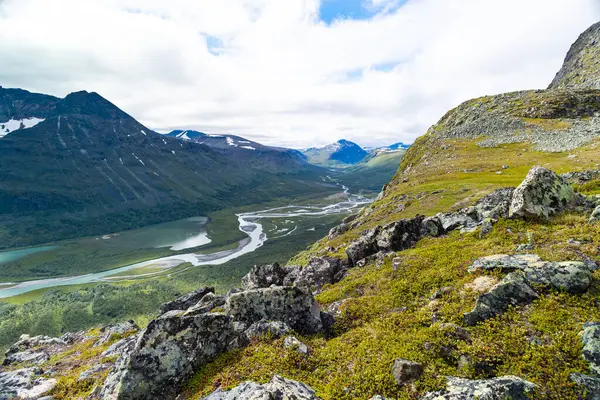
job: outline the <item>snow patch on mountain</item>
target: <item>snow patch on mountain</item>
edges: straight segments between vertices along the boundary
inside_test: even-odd
[[[18,120],[12,119],[6,122],[0,122],[0,137],[6,136],[8,134],[17,130],[31,128],[44,121],[44,119],[37,118],[33,117],[34,118],[29,118]]]

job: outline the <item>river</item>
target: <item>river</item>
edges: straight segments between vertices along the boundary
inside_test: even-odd
[[[123,280],[156,276],[187,263],[194,267],[205,265],[220,265],[254,251],[263,245],[269,239],[260,222],[261,218],[285,218],[319,216],[334,214],[349,213],[364,205],[369,204],[372,200],[362,196],[350,194],[348,187],[342,186],[347,198],[339,203],[320,206],[288,206],[269,209],[248,213],[238,214],[239,230],[245,233],[248,237],[240,241],[235,249],[222,251],[210,254],[198,254],[194,253],[182,254],[154,259],[102,272],[88,274],[77,276],[36,280],[17,283],[0,285],[0,298],[6,298],[37,290],[62,286],[100,282],[112,282]],[[152,267],[152,272],[131,275],[123,274],[128,271],[137,270],[146,267]],[[201,234],[191,240],[196,243],[209,240],[205,235]],[[179,246],[174,246],[171,250],[177,250]],[[184,271],[179,268],[178,273]],[[292,232],[286,232],[283,236]]]

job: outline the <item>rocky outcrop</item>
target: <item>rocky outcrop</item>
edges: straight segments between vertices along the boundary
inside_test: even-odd
[[[590,216],[589,222],[592,223],[598,223],[596,222],[600,221],[600,206],[597,206],[592,212]]]
[[[590,366],[590,372],[600,378],[600,323],[589,323],[585,325],[582,335],[582,341],[583,347],[582,352],[584,359],[588,361]]]
[[[15,343],[6,351],[3,365],[8,366],[8,365],[26,363],[40,365],[49,359],[51,355],[56,354],[67,346],[66,342],[59,338],[55,338],[41,335],[32,337],[28,335],[22,335],[17,343]]]
[[[303,355],[308,355],[309,351],[309,350],[308,346],[293,336],[289,336],[285,338],[283,343],[283,347],[287,349],[292,349]]]
[[[596,23],[583,33],[580,36],[577,41],[573,44],[568,53],[561,69],[557,74],[548,89],[600,89],[600,23]]]
[[[465,321],[469,326],[504,313],[511,306],[518,306],[527,304],[536,299],[541,292],[550,289],[562,290],[574,294],[585,293],[591,284],[593,272],[598,268],[594,262],[544,262],[536,255],[530,254],[528,255],[497,255],[485,257],[477,260],[468,268],[468,272],[497,270],[502,271],[517,271],[510,273],[499,283],[478,298],[474,309],[465,315]]]
[[[25,400],[32,399],[38,399],[45,393],[49,392],[56,384],[56,380],[42,377],[43,371],[39,368],[33,367],[0,373],[0,400],[8,400],[17,398]]]
[[[515,376],[504,376],[491,379],[479,380],[472,380],[450,377],[449,376],[446,390],[441,392],[428,393],[421,400],[466,400],[470,399],[487,400],[504,400],[508,399],[515,400],[530,400],[535,390],[535,385],[520,378]]]
[[[512,200],[509,213],[510,217],[533,218],[547,218],[557,213],[569,209],[577,199],[579,195],[576,194],[572,186],[563,178],[554,173],[554,172],[540,166],[535,166],[530,170],[525,179],[515,190]]]
[[[202,400],[257,400],[261,399],[268,400],[319,400],[312,388],[302,383],[295,381],[286,379],[279,376],[275,375],[269,383],[263,385],[252,382],[246,382],[229,391],[223,391],[219,389]]]
[[[581,374],[573,373],[569,375],[569,380],[579,387],[581,391],[585,393],[585,397],[582,399],[589,400],[600,400],[600,378],[598,377]]]
[[[198,303],[206,294],[210,293],[214,293],[214,287],[202,287],[192,292],[184,295],[168,303],[163,304],[160,309],[159,313],[162,314],[174,310],[187,310],[192,306]]]
[[[242,278],[242,283],[243,289],[248,290],[262,288],[267,288],[272,285],[279,286],[283,286],[283,280],[290,271],[276,263],[266,265],[255,265],[247,275]]]
[[[323,328],[318,306],[309,290],[296,287],[271,287],[271,288],[251,290],[233,294],[226,299],[226,314],[236,321],[250,324],[257,321],[266,320],[274,320],[284,322],[297,332],[307,334],[320,332]]]
[[[177,306],[190,305],[187,310],[171,310],[150,322],[148,326],[135,340],[129,338],[117,343],[110,348],[112,355],[116,351],[123,352],[109,375],[101,392],[101,398],[105,400],[121,400],[155,398],[174,399],[180,386],[196,370],[227,350],[246,346],[255,338],[267,334],[280,337],[292,331],[308,334],[321,332],[324,328],[322,315],[309,288],[271,286],[270,287],[241,291],[233,291],[224,297],[215,295],[210,289],[201,299],[197,299],[198,290],[193,297],[198,303],[191,304],[190,295],[176,301]],[[257,282],[265,285],[274,281],[271,277],[276,275],[279,283],[283,278],[272,265],[264,269],[256,267],[245,282],[253,285]],[[225,313],[211,312],[216,304],[224,305]]]
[[[122,335],[129,332],[135,332],[139,331],[139,327],[132,320],[121,323],[109,325],[100,329],[101,335],[97,342],[96,342],[94,346],[100,346],[105,344],[115,335]]]
[[[517,306],[527,304],[537,298],[538,296],[528,283],[522,273],[513,273],[506,276],[501,282],[494,286],[486,293],[482,295],[477,299],[475,307],[471,312],[465,314],[465,322],[469,325],[475,325],[476,323],[484,321],[497,315],[501,315],[511,306]]]

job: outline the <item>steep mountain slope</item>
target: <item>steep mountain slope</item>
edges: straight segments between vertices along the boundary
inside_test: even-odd
[[[349,165],[355,164],[361,161],[367,156],[368,152],[355,143],[343,139],[321,148],[310,148],[303,151],[309,162],[315,165],[330,167]]]
[[[162,136],[145,127],[96,93],[78,92],[61,99],[33,94],[20,90],[1,89],[0,93],[2,121],[40,119],[33,127],[13,131],[0,139],[0,245],[6,247],[62,238],[110,232],[183,216],[195,215],[232,205],[258,203],[265,199],[327,189],[320,182],[317,168],[297,162],[280,163],[280,168],[273,170],[271,163],[251,162],[236,155],[228,155],[205,145]]]
[[[395,173],[406,151],[402,150],[377,149],[369,152],[369,154],[359,162],[332,173],[338,181],[351,188],[358,188],[372,192],[378,192],[390,179]]]
[[[600,23],[597,23],[584,32],[573,45],[568,53],[563,66],[550,85],[548,89],[600,89],[600,59],[598,42],[600,41]]]

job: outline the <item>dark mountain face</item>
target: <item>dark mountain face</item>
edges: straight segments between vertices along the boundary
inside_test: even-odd
[[[278,169],[271,168],[271,163],[254,159],[250,160],[201,144],[155,133],[96,93],[78,92],[61,99],[10,89],[0,89],[2,103],[0,123],[35,117],[43,120],[31,128],[15,130],[0,139],[0,243],[6,247],[69,237],[111,232],[184,216],[197,215],[234,205],[257,203],[268,199],[310,191],[322,191],[328,189],[317,183],[319,170],[291,158],[286,162],[277,161]],[[250,155],[255,151],[245,150]]]
[[[363,160],[368,154],[368,152],[355,143],[343,139],[322,148],[312,148],[308,149],[303,152],[310,162],[316,165],[331,166],[337,164],[346,164],[350,165],[355,164]]]

